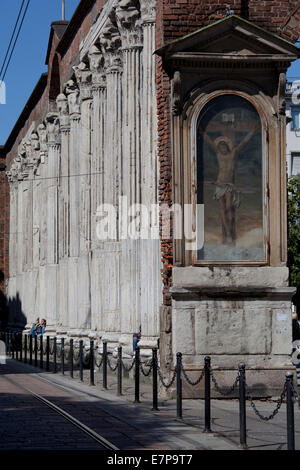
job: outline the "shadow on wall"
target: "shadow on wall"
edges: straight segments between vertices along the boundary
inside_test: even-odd
[[[1,289],[0,292],[0,331],[8,327],[21,329],[25,329],[24,328],[27,322],[27,319],[22,310],[22,304],[18,294],[12,299],[8,301],[5,295]],[[0,269],[0,285],[4,280],[4,273]]]

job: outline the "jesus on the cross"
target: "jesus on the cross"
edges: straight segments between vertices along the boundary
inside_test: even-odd
[[[243,140],[238,145],[234,145],[234,140],[224,135],[219,136],[214,140],[200,127],[203,137],[215,153],[217,158],[219,170],[217,179],[215,184],[216,186],[214,197],[218,202],[219,204],[221,215],[222,229],[223,243],[229,245],[234,246],[235,242],[235,208],[239,207],[240,203],[240,195],[235,186],[235,176],[236,162],[238,155],[241,150],[254,134],[259,124],[255,123],[250,128]]]

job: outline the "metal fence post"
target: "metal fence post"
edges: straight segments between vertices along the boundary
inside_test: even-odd
[[[37,367],[38,363],[38,347],[37,336],[35,336],[34,338],[34,342],[35,352],[34,350],[35,355],[35,359],[34,366]]]
[[[103,342],[103,388],[106,389],[107,389],[107,342]]]
[[[118,362],[117,377],[118,381],[117,390],[117,395],[120,396],[122,395],[122,347],[118,347]]]
[[[33,339],[31,334],[29,337],[29,343],[30,341],[29,347],[30,345],[29,356],[29,364],[32,365],[33,345]]]
[[[20,336],[20,360],[22,363],[23,357],[23,334],[21,331]]]
[[[16,362],[19,358],[18,349],[18,334],[16,333],[14,333],[14,353],[16,356]]]
[[[43,335],[41,335],[40,338],[40,368],[43,369]]]
[[[158,376],[158,369],[157,371],[158,366],[157,359],[157,348],[152,348],[152,353],[153,381],[153,398],[152,403],[153,401],[152,410],[154,411],[158,411],[158,379],[157,374]]]
[[[134,403],[140,403],[139,394],[140,396],[140,351],[139,347],[136,347],[135,354],[135,398]]]
[[[204,432],[207,433],[211,433],[211,379],[211,358],[207,355],[204,360],[205,364],[204,366],[205,368],[205,427]]]
[[[83,340],[80,340],[79,343],[79,369],[80,381],[83,381]]]
[[[70,343],[69,358],[70,373],[70,377],[73,378],[73,339],[70,339]]]
[[[177,385],[176,389],[177,395],[177,418],[182,418],[182,368],[182,353],[178,352],[176,356],[177,358],[176,366],[177,376]]]
[[[90,342],[90,385],[92,386],[96,385],[94,383],[94,342],[92,339]]]
[[[247,447],[246,424],[246,383],[245,368],[245,364],[240,362],[239,367],[239,405],[240,427],[240,446],[244,449],[248,448]]]
[[[46,371],[49,371],[50,355],[50,338],[48,335],[46,338]]]
[[[27,363],[27,354],[28,340],[28,336],[29,335],[25,334],[24,339],[24,363]]]
[[[294,417],[294,412],[293,389],[293,372],[286,372],[286,401],[287,423],[287,450],[295,450],[295,440]]]
[[[61,338],[61,371],[64,376],[64,349],[65,351],[64,344],[64,338]]]
[[[56,373],[57,371],[57,338],[55,335],[54,339],[53,348],[53,358],[54,368],[53,373]]]

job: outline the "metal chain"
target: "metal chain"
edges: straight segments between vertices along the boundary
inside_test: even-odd
[[[70,349],[68,355],[65,348],[64,350],[64,357],[66,361],[69,361],[70,355]]]
[[[80,352],[78,349],[78,353],[76,356],[76,349],[74,349],[73,354],[73,358],[75,362],[78,361],[78,360],[80,356]]]
[[[107,358],[107,363],[111,371],[113,371],[113,372],[117,370],[118,366],[118,361],[115,366],[115,367],[112,366],[108,357]]]
[[[177,376],[177,372],[176,368],[175,368],[173,376],[169,384],[166,384],[166,383],[163,378],[160,369],[160,368],[157,364],[158,375],[161,382],[163,386],[167,389],[169,389],[173,384],[175,380],[176,374]]]
[[[251,406],[255,413],[261,420],[266,421],[273,419],[278,412],[283,403],[285,395],[286,395],[286,384],[285,384],[282,392],[280,397],[277,402],[276,408],[274,410],[269,416],[265,416],[260,413],[255,404],[252,397],[249,392],[248,386],[246,384],[246,389],[248,392],[248,394],[246,398],[251,401],[250,402]]]
[[[59,348],[58,346],[57,351],[57,357],[60,358],[62,357],[62,348],[61,347]]]
[[[187,375],[185,370],[182,366],[182,371],[183,375],[186,380],[191,386],[195,386],[199,384],[203,378],[205,374],[205,369],[203,369],[200,376],[197,380],[193,382]]]
[[[122,359],[122,367],[126,370],[124,371],[130,372],[132,369],[135,363],[135,358],[134,358],[132,363],[131,366],[127,367],[124,363]]]
[[[89,363],[90,361],[90,356],[86,355],[85,356],[83,351],[83,363],[86,367]]]
[[[236,388],[239,381],[239,375],[237,376],[233,385],[225,391],[221,389],[217,382],[215,377],[212,371],[210,373],[214,386],[218,393],[219,393],[224,396],[227,396],[231,394],[235,389]]]
[[[145,368],[144,370],[142,363],[140,363],[140,368],[142,373],[145,377],[149,376],[153,368],[153,362],[152,360],[150,366],[148,366],[149,368],[148,372],[145,372]]]
[[[98,367],[100,369],[102,365],[103,361],[103,355],[100,362],[98,363],[97,364],[96,356],[94,356],[94,360],[96,367]]]

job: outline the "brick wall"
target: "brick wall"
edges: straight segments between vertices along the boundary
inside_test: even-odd
[[[300,35],[300,0],[230,0],[226,1],[220,0],[158,0],[156,34],[158,48],[175,39],[221,19],[228,10],[232,9],[237,14],[263,28],[277,34],[286,39],[295,42]],[[172,179],[170,115],[170,80],[166,73],[162,70],[160,57],[157,61],[157,102],[158,124],[158,154],[160,165],[159,198],[161,203],[172,205]],[[172,265],[173,257],[172,242],[162,240],[161,249],[163,267],[162,276],[164,285],[163,300],[165,306],[171,305],[169,290],[172,280]]]

